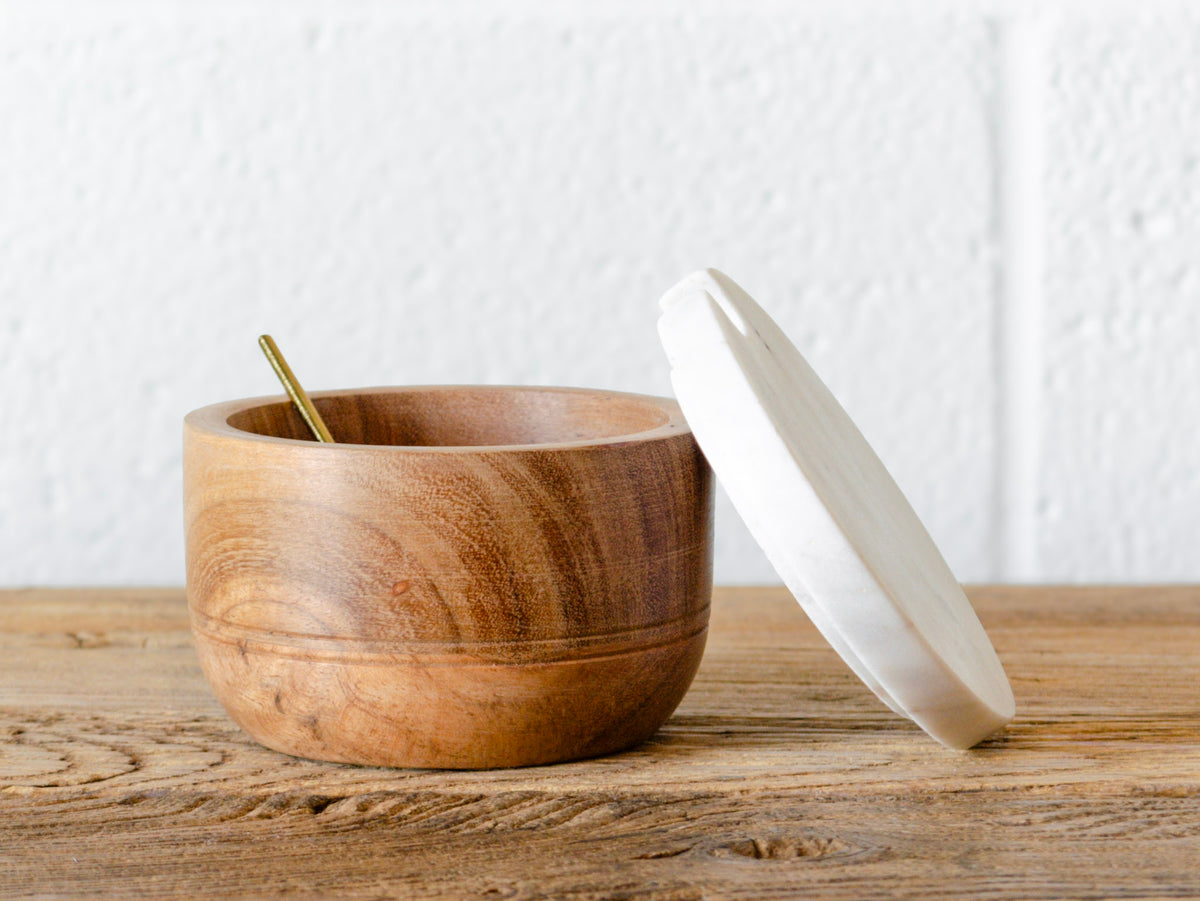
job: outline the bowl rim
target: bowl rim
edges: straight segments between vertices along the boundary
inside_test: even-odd
[[[314,399],[352,395],[470,390],[488,392],[529,392],[586,395],[639,402],[658,410],[665,417],[659,424],[648,429],[606,436],[563,441],[492,445],[394,445],[339,442],[333,444],[255,433],[230,425],[228,420],[235,415],[255,407],[291,402],[286,394],[256,396],[219,402],[192,410],[184,418],[185,428],[229,440],[310,450],[315,453],[328,453],[350,450],[378,453],[429,454],[468,454],[564,450],[648,442],[692,434],[691,430],[676,400],[668,397],[630,392],[582,387],[527,385],[438,384],[434,385],[395,385],[321,390],[308,393]]]

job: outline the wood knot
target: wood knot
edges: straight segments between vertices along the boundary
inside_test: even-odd
[[[825,838],[810,836],[788,837],[755,838],[736,841],[725,845],[723,849],[739,856],[761,860],[794,860],[826,857],[852,850],[850,845],[836,838]]]

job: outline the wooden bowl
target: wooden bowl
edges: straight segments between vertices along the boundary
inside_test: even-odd
[[[695,675],[706,639],[712,576],[712,476],[674,400],[579,389],[446,386],[314,393],[313,398],[338,444],[315,443],[291,404],[281,397],[233,401],[196,410],[184,420],[184,465],[188,600],[196,643],[205,674],[229,715],[258,742],[291,755],[332,761],[408,767],[479,768],[531,765],[600,755],[631,747],[648,738],[674,710]]]

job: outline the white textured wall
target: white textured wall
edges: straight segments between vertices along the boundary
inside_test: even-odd
[[[550,383],[670,393],[654,327],[658,295],[694,267],[720,266],[773,311],[871,439],[963,579],[1200,579],[1200,15],[1183,6],[988,5],[750,3],[701,7],[665,0],[621,4],[499,3],[55,3],[9,0],[0,13],[0,585],[182,582],[179,434],[183,413],[211,401],[278,391],[254,338],[272,331],[309,388],[432,382]],[[775,580],[730,508],[719,508],[718,579]]]

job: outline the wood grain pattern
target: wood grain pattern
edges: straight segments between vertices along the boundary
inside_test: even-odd
[[[255,400],[216,405],[189,415],[185,424],[184,463],[189,601],[201,665],[232,718],[265,745],[303,757],[355,763],[472,768],[537,764],[609,753],[644,741],[673,711],[693,678],[705,644],[712,571],[712,477],[674,400],[578,389],[428,387],[316,393],[312,397],[339,444],[308,441],[300,417],[288,402]]]
[[[1185,898],[1200,892],[1200,588],[979,588],[968,591],[1014,683],[1019,715],[1009,729],[973,752],[949,752],[882,707],[826,647],[790,598],[779,589],[717,589],[708,650],[690,693],[653,739],[624,754],[554,766],[473,772],[383,769],[309,762],[257,746],[225,716],[204,682],[194,651],[181,590],[16,591],[0,593],[0,897],[88,897],[117,892],[151,896],[258,896],[284,893],[356,897],[609,898]]]

